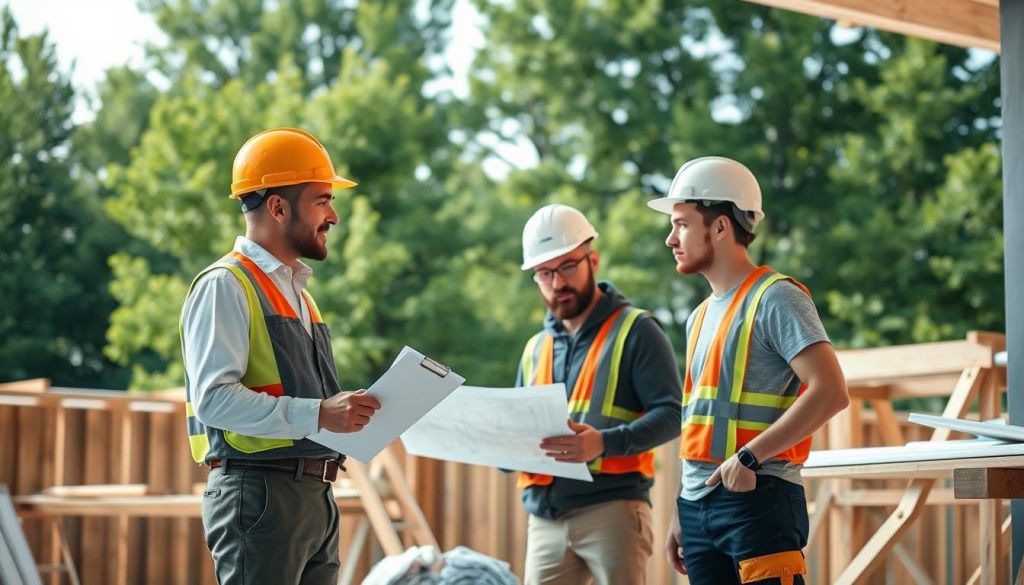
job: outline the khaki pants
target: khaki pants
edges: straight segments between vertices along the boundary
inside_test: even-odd
[[[614,501],[574,510],[555,520],[548,520],[530,514],[528,525],[528,537],[524,585],[558,584],[573,585],[591,583],[591,577],[596,585],[643,585],[645,581],[646,564],[652,553],[651,505],[642,501]]]

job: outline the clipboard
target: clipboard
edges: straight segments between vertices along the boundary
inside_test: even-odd
[[[307,438],[362,462],[367,462],[443,400],[453,391],[464,383],[465,379],[440,362],[426,356],[412,348],[405,346],[387,371],[367,389],[367,394],[380,400],[381,408],[364,428],[354,433],[339,433],[323,430]]]

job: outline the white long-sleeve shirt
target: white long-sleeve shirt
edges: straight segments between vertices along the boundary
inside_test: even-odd
[[[226,269],[215,269],[204,275],[197,283],[185,303],[182,314],[185,368],[195,415],[206,426],[257,437],[301,439],[318,431],[320,400],[285,396],[278,397],[253,391],[243,385],[240,381],[247,368],[249,349],[249,309],[242,283]],[[293,270],[257,244],[240,235],[236,240],[233,250],[250,258],[275,284],[301,319],[308,334],[312,331],[311,316],[300,295],[313,271],[302,262]]]

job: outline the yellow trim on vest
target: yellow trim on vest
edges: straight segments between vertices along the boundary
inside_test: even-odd
[[[761,406],[777,408],[788,408],[797,400],[798,396],[783,396],[768,394],[745,392],[741,394],[740,404],[754,406]]]
[[[190,448],[194,461],[199,462],[203,462],[209,450],[209,441],[208,437],[205,433],[200,435],[190,435],[189,440]]]
[[[312,295],[305,290],[302,290],[302,295],[309,304],[313,311],[313,316],[315,317],[315,321],[323,322],[322,314],[315,300]]]
[[[239,266],[232,264],[222,265],[233,273],[242,285],[244,290],[250,314],[249,341],[249,357],[259,356],[259,359],[249,359],[241,383],[248,388],[254,388],[281,383],[280,376],[269,332],[265,324],[265,316],[255,287]]]
[[[254,286],[240,267],[234,264],[223,263],[223,266],[233,273],[242,285],[245,292],[250,314],[249,339],[249,357],[245,373],[240,381],[246,388],[251,388],[282,383],[264,313]],[[276,439],[255,437],[229,431],[223,430],[225,441],[233,448],[243,453],[251,454],[294,445],[294,441],[290,439]]]
[[[590,408],[591,402],[590,398],[585,400],[581,400],[573,401],[568,404],[568,412],[576,414],[589,412]]]
[[[523,375],[523,386],[533,385],[533,380],[535,372],[533,371],[534,365],[533,361],[537,346],[544,333],[540,332],[532,337],[526,344],[523,355],[521,359],[521,368]]]
[[[690,400],[704,399],[717,400],[718,389],[717,387],[709,386],[701,386],[691,393]]]
[[[614,418],[628,422],[631,422],[639,418],[644,414],[641,412],[636,412],[620,407],[612,406],[605,415]]]
[[[749,421],[737,421],[736,426],[738,429],[749,430],[763,431],[769,428],[772,423],[759,422]]]
[[[185,404],[185,411],[186,417],[194,417],[195,415],[194,408],[191,402],[187,401]]]
[[[603,416],[612,416],[617,407],[613,406],[618,384],[621,358],[624,352],[624,346],[629,333],[636,320],[644,311],[631,306],[624,319],[614,342],[609,372],[602,410]]]
[[[731,403],[740,403],[743,392],[742,388],[746,377],[746,371],[749,354],[749,346],[754,325],[754,319],[761,299],[769,286],[788,277],[775,273],[766,279],[753,294],[753,298],[750,302],[743,317],[743,322],[740,332],[731,381],[730,398]],[[732,456],[736,451],[736,428],[749,428],[739,426],[740,421],[733,419],[729,419],[727,425],[726,447],[724,455],[726,459]]]

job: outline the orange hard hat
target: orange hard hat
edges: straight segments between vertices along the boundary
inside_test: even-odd
[[[358,183],[337,175],[329,155],[323,145],[309,133],[293,128],[274,128],[259,133],[247,140],[239,150],[234,159],[230,197],[237,199],[248,193],[270,188],[310,182],[331,183],[334,188],[352,188]]]

